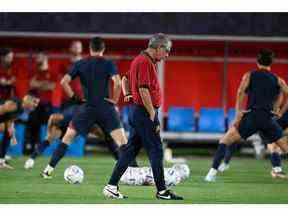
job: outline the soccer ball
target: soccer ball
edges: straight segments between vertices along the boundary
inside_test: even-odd
[[[177,172],[177,171],[172,168],[170,168],[164,171],[165,173],[164,178],[165,176],[165,183],[167,187],[170,187],[175,186],[181,182],[181,178]]]
[[[181,181],[186,179],[189,178],[190,174],[190,169],[188,165],[186,164],[176,164],[171,168],[177,172],[178,176],[180,176],[181,180]]]
[[[84,178],[84,174],[83,170],[79,167],[75,165],[73,165],[69,167],[65,170],[64,175],[64,177],[65,181],[71,184],[79,184],[83,182]]]

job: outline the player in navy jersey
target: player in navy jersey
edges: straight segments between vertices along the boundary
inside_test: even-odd
[[[37,107],[39,103],[39,99],[36,95],[31,92],[28,93],[28,94],[24,96],[22,100],[16,98],[6,99],[8,100],[2,102],[2,105],[0,105],[0,129],[2,137],[0,145],[0,169],[2,168],[13,169],[13,167],[8,164],[5,160],[5,156],[7,152],[9,145],[11,137],[14,144],[17,142],[14,136],[14,127],[13,123],[20,115],[24,113],[28,114],[32,111]]]
[[[243,77],[238,90],[236,104],[236,114],[234,126],[231,127],[219,142],[218,148],[214,156],[212,166],[205,178],[205,181],[212,182],[216,180],[216,177],[219,166],[225,154],[225,148],[242,138],[246,139],[253,134],[260,131],[270,144],[274,142],[286,153],[288,152],[288,144],[283,136],[283,132],[281,127],[277,122],[274,116],[273,112],[278,112],[278,107],[274,107],[281,93],[282,92],[286,97],[288,94],[288,88],[284,80],[271,73],[271,66],[273,61],[274,55],[270,50],[263,49],[258,55],[257,62],[258,69],[247,73]],[[243,104],[245,93],[248,97],[248,103],[247,110],[244,111]],[[279,112],[284,113],[284,109]]]
[[[273,178],[287,178],[286,173],[283,171],[282,166],[282,162],[281,154],[283,153],[279,147],[274,143],[270,143],[265,139],[264,134],[263,136],[261,132],[259,134],[264,144],[267,145],[267,149],[269,153],[270,160],[272,167],[272,169],[270,173]],[[218,171],[223,172],[229,169],[230,165],[231,157],[232,159],[233,150],[230,150],[234,147],[231,145],[232,146],[227,146],[225,151],[224,162],[219,166]],[[288,112],[287,110],[284,114],[280,113],[279,109],[279,113],[275,113],[275,118],[277,118],[278,116],[277,122],[281,127],[283,129],[286,136],[288,135]],[[280,110],[285,110],[288,109],[284,107],[284,108]],[[286,105],[284,103],[283,106],[285,106]]]
[[[26,169],[32,169],[34,166],[36,158],[43,153],[48,146],[56,139],[61,138],[65,133],[68,127],[70,122],[75,114],[79,111],[82,104],[85,103],[78,100],[67,101],[64,107],[61,112],[52,114],[49,118],[47,128],[47,134],[44,141],[39,145],[37,149],[30,155],[29,159],[25,162],[24,167]],[[95,123],[89,132],[105,142],[109,150],[113,155],[117,161],[119,157],[119,149],[117,145],[114,141],[109,134],[104,133],[102,129]],[[134,162],[129,165],[133,167],[137,166],[137,162],[133,161]]]
[[[105,50],[105,44],[102,38],[96,37],[91,39],[90,44],[90,57],[88,58],[77,61],[71,68],[69,73],[65,75],[61,81],[61,83],[66,93],[70,98],[74,97],[74,93],[69,84],[74,78],[79,77],[84,95],[85,103],[80,108],[78,113],[74,115],[64,136],[61,143],[54,152],[49,163],[41,174],[43,178],[52,178],[52,172],[67,150],[68,146],[72,143],[73,139],[79,134],[85,137],[96,122],[106,133],[110,134],[113,139],[118,146],[121,146],[127,143],[127,139],[118,114],[115,108],[115,105],[119,98],[121,90],[121,80],[118,74],[115,66],[111,61],[104,58],[103,54]],[[113,80],[113,90],[112,97],[109,99],[109,81]]]

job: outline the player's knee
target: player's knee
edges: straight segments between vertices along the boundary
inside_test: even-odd
[[[230,143],[230,139],[229,139],[225,137],[221,138],[219,141],[219,145],[221,143],[222,144],[229,145]]]
[[[46,139],[50,142],[51,142],[55,139],[56,139],[60,138],[62,133],[61,130],[60,130],[57,128],[53,128],[53,129],[48,131]]]
[[[110,134],[113,139],[118,146],[121,146],[127,144],[128,141],[127,140],[124,129],[122,128],[114,130],[113,130]]]
[[[122,146],[126,144],[127,144],[127,139],[124,137],[120,137],[120,138],[115,140],[115,141],[118,146]]]
[[[70,128],[69,127],[65,134],[62,140],[63,142],[69,145],[70,144],[71,144],[77,133],[74,129]]]
[[[232,128],[220,139],[220,143],[222,143],[228,145],[232,144],[233,143],[241,138],[238,131],[234,128]]]
[[[49,118],[48,124],[52,125],[56,124],[60,121],[63,120],[64,116],[63,115],[59,113],[54,113],[56,114],[52,114]]]
[[[274,143],[270,144],[269,145],[268,143],[267,148],[269,152],[269,153],[273,153],[273,152],[277,151],[278,148],[277,145]]]
[[[285,153],[288,153],[288,144],[285,137],[284,137],[280,138],[280,139],[276,141],[277,146],[279,146],[281,150]]]

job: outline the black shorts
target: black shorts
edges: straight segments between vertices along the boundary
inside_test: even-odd
[[[262,110],[258,111],[252,111],[248,113],[245,114],[240,122],[238,130],[240,135],[243,139],[246,139],[252,135],[258,132],[260,132],[267,142],[272,143],[278,140],[279,139],[283,136],[283,131],[281,127],[277,122],[272,113],[265,111]]]
[[[123,127],[120,120],[120,117],[113,104],[109,102],[105,101],[103,102],[96,105],[97,106],[92,106],[87,104],[81,105],[81,106],[78,113],[77,114],[73,116],[73,118],[71,122],[71,126],[77,131],[77,133],[83,136],[86,136],[95,123],[101,128],[103,129],[105,133],[110,134],[112,130],[118,129]]]

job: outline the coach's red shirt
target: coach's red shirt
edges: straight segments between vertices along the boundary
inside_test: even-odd
[[[130,66],[129,75],[128,80],[129,78],[130,87],[133,98],[134,103],[139,105],[143,105],[143,102],[139,93],[139,89],[140,87],[144,87],[148,88],[150,93],[153,106],[157,108],[161,106],[162,100],[162,93],[160,88],[160,84],[158,79],[156,63],[152,61],[154,60],[144,51],[133,60]]]

